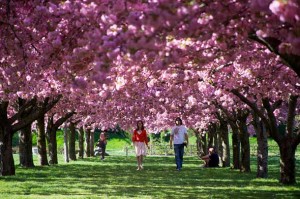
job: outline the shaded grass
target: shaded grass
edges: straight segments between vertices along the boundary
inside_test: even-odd
[[[228,168],[202,168],[198,165],[202,163],[195,157],[185,157],[184,167],[181,172],[175,171],[174,157],[146,157],[143,171],[136,171],[136,164],[135,157],[131,156],[127,157],[123,156],[108,156],[104,162],[95,157],[79,160],[68,163],[60,163],[59,165],[42,167],[38,166],[32,169],[27,169],[17,166],[16,172],[16,176],[0,177],[0,198],[106,198],[242,198],[300,198],[300,185],[284,186],[278,183],[279,171],[279,162],[278,157],[270,158],[269,179],[256,179],[256,170],[255,159],[252,160],[252,173],[241,173],[236,170],[232,170]],[[300,182],[299,172],[297,170],[297,181]],[[63,162],[61,156],[59,162]],[[300,163],[298,159],[297,166]]]

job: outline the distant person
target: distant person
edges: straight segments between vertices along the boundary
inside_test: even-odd
[[[208,154],[200,158],[205,161],[205,163],[204,167],[219,167],[219,157],[217,153],[215,152],[214,148],[209,148],[208,152],[209,152]]]
[[[100,147],[101,151],[101,160],[104,160],[105,158],[105,153],[107,142],[105,134],[105,132],[102,132],[100,135],[98,142],[98,146]]]
[[[187,128],[184,126],[182,121],[181,118],[177,117],[175,120],[175,125],[172,129],[170,136],[170,148],[172,148],[174,143],[175,160],[176,164],[176,168],[179,172],[182,168],[183,160],[184,149],[184,146],[187,146],[188,144],[188,139]]]
[[[146,149],[146,145],[149,149],[148,142],[148,140],[147,133],[144,127],[143,121],[139,120],[137,123],[137,127],[134,131],[132,138],[132,140],[133,144],[134,144],[137,161],[137,170],[142,170],[143,168],[143,156],[146,156],[147,151]]]

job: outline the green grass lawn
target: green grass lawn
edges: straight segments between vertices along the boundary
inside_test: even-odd
[[[42,167],[38,166],[32,169],[28,169],[17,167],[15,176],[0,177],[0,198],[7,198],[11,199],[16,198],[75,198],[229,198],[233,199],[238,198],[300,198],[300,188],[299,184],[292,186],[283,186],[278,183],[279,171],[279,161],[277,156],[269,159],[269,179],[256,179],[256,170],[255,159],[252,160],[252,173],[241,173],[236,170],[232,170],[228,168],[202,168],[198,165],[202,164],[197,157],[184,157],[184,168],[181,172],[175,171],[174,157],[146,157],[143,171],[136,171],[136,162],[134,156],[108,156],[104,161],[100,161],[98,156],[75,161],[68,163],[63,163],[63,159],[61,155],[59,158],[59,165]],[[297,175],[297,180],[300,184],[300,173],[298,168]],[[35,155],[36,166],[38,165],[37,160]],[[19,157],[15,157],[16,163]],[[300,165],[299,159],[296,165]]]

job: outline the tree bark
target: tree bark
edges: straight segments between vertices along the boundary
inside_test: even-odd
[[[214,134],[216,134],[216,124],[212,123],[214,124],[210,124],[208,128],[208,148],[213,147],[215,146],[213,146],[214,142]],[[206,153],[208,153],[207,151]]]
[[[1,136],[0,137],[0,168],[1,176],[6,176],[15,175],[15,168],[13,156],[12,145],[12,138],[13,132],[11,126],[1,126],[0,131]]]
[[[83,127],[80,127],[78,139],[79,145],[79,158],[81,158],[81,160],[84,156],[84,131]]]
[[[219,149],[220,149],[219,143],[220,137],[219,139],[220,135],[219,127],[216,125],[216,130],[213,135],[213,148],[218,152],[216,153],[220,153]]]
[[[232,131],[232,142],[233,162],[233,169],[240,169],[240,141],[239,137],[238,128],[235,122],[231,121],[229,123],[231,127]]]
[[[29,125],[20,130],[19,137],[19,149],[20,165],[23,167],[30,168],[34,167],[32,149],[32,138],[31,125]]]
[[[69,144],[69,154],[70,160],[76,160],[76,156],[75,143],[75,134],[76,136],[75,124],[71,122],[69,127],[70,129]]]
[[[90,149],[90,134],[91,130],[90,129],[86,129],[85,134],[85,142],[86,150],[85,148],[86,157],[90,157],[91,152]]]
[[[294,184],[296,183],[295,170],[296,161],[295,160],[295,153],[297,146],[294,145],[292,139],[288,139],[286,137],[279,146],[280,148],[280,182],[284,184]]]
[[[49,162],[51,164],[58,164],[57,155],[57,144],[56,137],[58,128],[68,119],[73,116],[73,114],[76,112],[68,112],[70,113],[66,113],[63,117],[59,118],[55,123],[53,118],[54,116],[55,115],[49,116],[48,121],[46,134],[48,142],[48,147],[50,159]]]
[[[67,126],[65,123],[64,130],[64,154],[65,162],[69,162],[69,148],[68,143],[69,137],[68,133],[69,134],[67,127]]]
[[[243,117],[239,117],[238,124],[239,130],[239,134],[241,145],[241,166],[240,171],[243,172],[249,172],[251,171],[250,166],[250,149],[249,138],[249,134],[247,128],[246,119],[247,121],[247,116],[241,116]]]
[[[265,126],[262,121],[260,121],[258,116],[256,115],[258,114],[253,113],[253,125],[255,129],[257,138],[257,145],[258,143],[257,150],[257,177],[260,178],[267,178],[268,176],[268,144],[267,133],[265,127]]]
[[[46,142],[45,127],[44,115],[37,119],[37,128],[38,134],[37,143],[38,147],[39,161],[41,166],[45,166],[49,165],[48,162],[46,146]]]
[[[49,164],[58,164],[57,151],[57,143],[56,139],[57,129],[52,128],[52,129],[48,131],[47,129],[47,133],[48,147],[49,155]]]
[[[34,167],[32,149],[32,136],[31,127],[32,123],[30,123],[22,128],[20,131],[19,136],[19,157],[20,165],[24,167],[28,167],[29,168]],[[27,110],[23,110],[23,108],[27,102],[27,100],[20,98],[19,97],[17,101],[18,103],[18,110],[17,110],[20,114],[21,112],[23,113],[19,115],[21,119],[25,119],[29,117],[30,113],[32,113],[33,109],[37,109],[37,107],[31,107]]]
[[[226,120],[222,120],[221,122],[220,120],[220,145],[222,150],[221,154],[223,154],[220,156],[221,158],[222,167],[230,167],[230,153],[228,129],[228,122],[227,124]]]
[[[196,129],[194,132],[196,136],[197,153],[197,154],[199,158],[200,158],[205,155],[206,155],[207,148],[206,147],[206,134],[199,131],[199,129]]]
[[[93,158],[94,154],[94,131],[90,131],[90,156],[92,156]]]

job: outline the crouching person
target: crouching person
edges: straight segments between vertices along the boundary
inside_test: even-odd
[[[208,155],[202,156],[201,159],[205,161],[205,165],[204,163],[203,167],[219,167],[219,157],[217,153],[215,152],[214,148],[209,148],[208,153]]]

